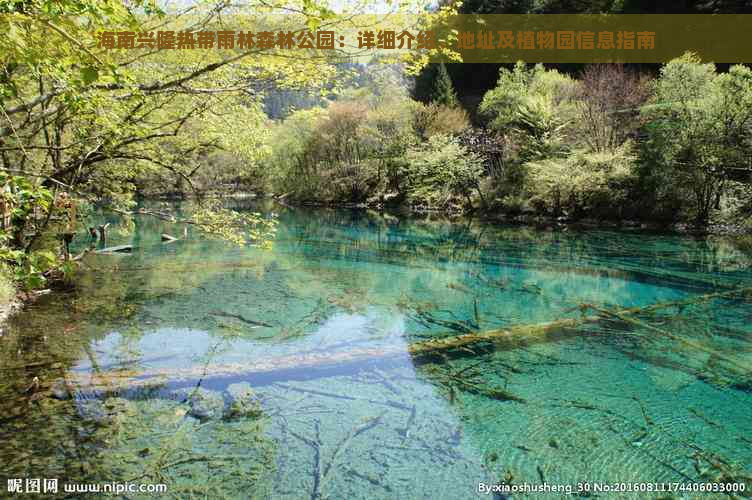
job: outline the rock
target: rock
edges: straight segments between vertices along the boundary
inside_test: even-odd
[[[226,419],[245,417],[258,418],[262,413],[262,408],[260,400],[258,396],[252,388],[250,384],[245,382],[228,385],[225,393],[228,405],[225,415]]]
[[[101,425],[108,424],[111,420],[111,416],[107,411],[102,401],[95,399],[91,399],[89,400],[81,400],[77,401],[77,407],[79,415],[84,421]]]
[[[202,388],[190,389],[187,394],[187,398],[190,408],[188,415],[203,420],[222,417],[224,407],[224,399],[220,393]]]
[[[66,400],[71,399],[72,396],[65,383],[61,380],[57,380],[50,389],[51,395],[54,399],[62,400]]]

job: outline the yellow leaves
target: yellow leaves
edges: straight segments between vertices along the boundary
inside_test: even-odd
[[[177,8],[162,17],[156,3],[132,5],[134,15],[124,3],[105,0],[60,0],[46,10],[31,3],[26,14],[12,13],[0,18],[0,53],[3,61],[17,62],[21,67],[0,90],[12,96],[3,104],[19,109],[10,117],[29,149],[22,154],[34,159],[40,172],[80,162],[85,177],[74,179],[81,187],[112,197],[133,190],[132,179],[168,172],[187,181],[188,174],[202,175],[194,162],[204,160],[218,146],[243,160],[248,169],[237,169],[241,178],[266,154],[272,132],[259,105],[260,89],[312,89],[326,97],[349,83],[333,63],[361,61],[388,55],[384,60],[408,62],[414,71],[428,62],[429,52],[411,57],[407,51],[358,51],[356,41],[358,29],[418,32],[454,12],[444,8],[433,14],[411,14],[409,10],[428,3],[421,0],[389,4],[389,15],[361,14],[375,12],[384,4],[373,2],[339,5],[337,14],[329,2],[313,0],[270,0],[268,9],[255,8],[250,15],[232,10],[232,16],[221,16],[216,5],[201,1],[179,13]],[[108,43],[98,48],[97,33],[179,31],[271,30],[297,33],[310,29],[320,29],[335,32],[335,49],[205,49],[117,49]],[[224,212],[204,213],[201,223],[206,231],[239,244],[269,245],[274,228],[265,221],[243,219]],[[46,152],[42,127],[48,109],[66,120],[59,141],[60,158],[53,161]],[[46,92],[54,94],[48,100],[40,99]],[[345,37],[344,47],[339,47],[339,36]],[[236,231],[235,224],[247,230]]]
[[[95,54],[96,44],[92,37],[95,30],[102,29],[118,29],[124,19],[130,18],[128,12],[124,5],[106,7],[111,13],[106,16],[100,16],[101,10],[109,3],[87,2],[86,14],[66,12],[66,9],[76,10],[63,2],[59,9],[43,11],[30,11],[26,13],[14,12],[3,15],[1,21],[7,34],[0,43],[6,57],[17,62],[38,65],[54,64],[68,66],[80,64],[82,61],[105,65],[106,54]],[[104,26],[105,21],[110,26]]]
[[[205,233],[238,245],[245,245],[258,246],[265,249],[271,249],[278,222],[275,218],[264,218],[261,214],[255,213],[242,212],[221,208],[218,203],[210,203],[204,207],[198,209],[193,215],[193,220],[198,228]]]
[[[0,16],[0,25],[3,29],[1,31],[5,33],[5,36],[0,37],[0,47],[9,48],[15,46],[21,49],[26,48],[26,41],[21,24],[25,17],[17,14]]]

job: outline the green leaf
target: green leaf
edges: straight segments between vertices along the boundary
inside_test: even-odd
[[[93,67],[84,67],[81,72],[82,79],[84,84],[90,84],[94,82],[98,79],[98,70]]]

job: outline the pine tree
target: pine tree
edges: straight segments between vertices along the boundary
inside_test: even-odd
[[[414,99],[423,103],[428,104],[430,101],[433,87],[433,83],[436,75],[436,68],[437,64],[433,63],[429,63],[423,67],[415,78],[411,94]]]
[[[453,87],[451,79],[444,63],[442,62],[437,68],[430,97],[430,101],[433,103],[453,107],[457,105],[457,97]]]

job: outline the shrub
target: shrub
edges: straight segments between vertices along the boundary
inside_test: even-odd
[[[413,126],[417,134],[424,139],[428,139],[434,135],[440,134],[445,135],[456,135],[460,134],[470,126],[469,118],[467,112],[460,108],[434,104],[425,105],[421,103],[416,102],[413,107]]]
[[[577,126],[583,141],[592,151],[605,151],[619,147],[629,138],[633,138],[639,125],[640,108],[648,98],[650,90],[649,78],[626,69],[621,64],[594,64],[586,67],[578,83],[576,92]]]
[[[408,147],[415,142],[411,113],[405,98],[401,99],[384,98],[376,100],[351,100],[334,102],[325,109],[295,113],[278,127],[272,147],[273,152],[266,161],[273,172],[271,185],[277,190],[292,194],[298,198],[326,201],[362,202],[376,193],[400,184],[399,171],[395,166]]]
[[[486,93],[480,106],[479,111],[490,120],[489,127],[503,134],[514,138],[520,148],[520,159],[525,160],[535,160],[561,153],[567,149],[566,127],[572,120],[574,113],[573,97],[575,84],[572,79],[553,70],[546,70],[541,64],[529,69],[521,61],[511,70],[501,68],[497,86]]]
[[[531,203],[558,216],[562,211],[574,216],[597,208],[603,210],[621,206],[627,195],[628,182],[633,175],[635,158],[632,153],[631,143],[627,142],[619,148],[610,151],[598,152],[576,151],[566,157],[546,159],[526,164],[527,174],[526,184],[531,196]]]
[[[407,150],[404,167],[409,184],[409,195],[413,202],[425,203],[431,206],[445,207],[461,198],[468,206],[472,203],[471,192],[478,189],[482,171],[482,160],[478,155],[469,151],[459,143],[458,139],[447,135],[434,135],[427,141]]]

